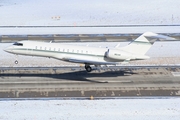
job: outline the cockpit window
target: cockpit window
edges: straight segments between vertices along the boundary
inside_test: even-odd
[[[16,43],[12,44],[18,46],[23,46],[23,43],[14,42]]]

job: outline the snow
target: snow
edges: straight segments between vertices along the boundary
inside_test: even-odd
[[[9,27],[3,28],[5,27],[0,27],[0,35],[42,35],[65,34],[128,34],[137,33],[141,34],[148,31],[156,33],[179,33],[180,29],[180,26],[144,26],[142,27],[18,27],[12,28],[14,27]]]
[[[0,119],[7,120],[22,120],[26,119],[27,120],[31,119],[44,120],[48,120],[50,119],[57,120],[61,119],[66,120],[76,120],[74,119],[82,120],[86,119],[87,120],[93,120],[91,119],[100,120],[111,120],[109,119],[118,120],[120,119],[125,120],[133,120],[137,119],[150,120],[154,119],[163,120],[179,120],[180,116],[180,98],[160,98],[154,97],[156,98],[147,98],[121,99],[99,100],[59,100],[55,99],[39,100],[0,100]]]
[[[111,1],[107,0],[95,0],[91,1],[77,0],[45,0],[47,1],[41,0],[28,0],[24,1],[20,0],[10,0],[8,1],[4,0],[0,0],[0,14],[1,18],[0,26],[41,26],[62,26],[66,25],[70,26],[87,25],[111,25],[134,24],[180,24],[179,7],[180,1],[174,0],[168,0],[146,1],[142,0],[138,0],[134,1],[130,0],[115,0]]]

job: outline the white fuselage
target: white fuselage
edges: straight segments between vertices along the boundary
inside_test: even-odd
[[[8,52],[15,54],[25,55],[34,56],[49,57],[61,60],[72,62],[85,63],[87,63],[92,64],[90,63],[99,64],[116,64],[113,62],[120,62],[124,60],[124,59],[122,55],[122,59],[115,59],[106,57],[106,56],[108,49],[109,48],[101,48],[84,46],[70,45],[65,44],[61,43],[48,43],[44,42],[26,41],[25,41],[20,42],[24,45],[13,45],[9,47],[5,50]]]

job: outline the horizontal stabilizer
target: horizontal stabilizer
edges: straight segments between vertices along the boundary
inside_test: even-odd
[[[143,34],[144,37],[157,39],[168,40],[175,40],[177,39],[167,36],[163,35],[150,32],[147,32]]]

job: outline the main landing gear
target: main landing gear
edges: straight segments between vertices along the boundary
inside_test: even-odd
[[[92,70],[93,69],[89,66],[91,65],[85,64],[85,68],[87,72],[91,72]]]

